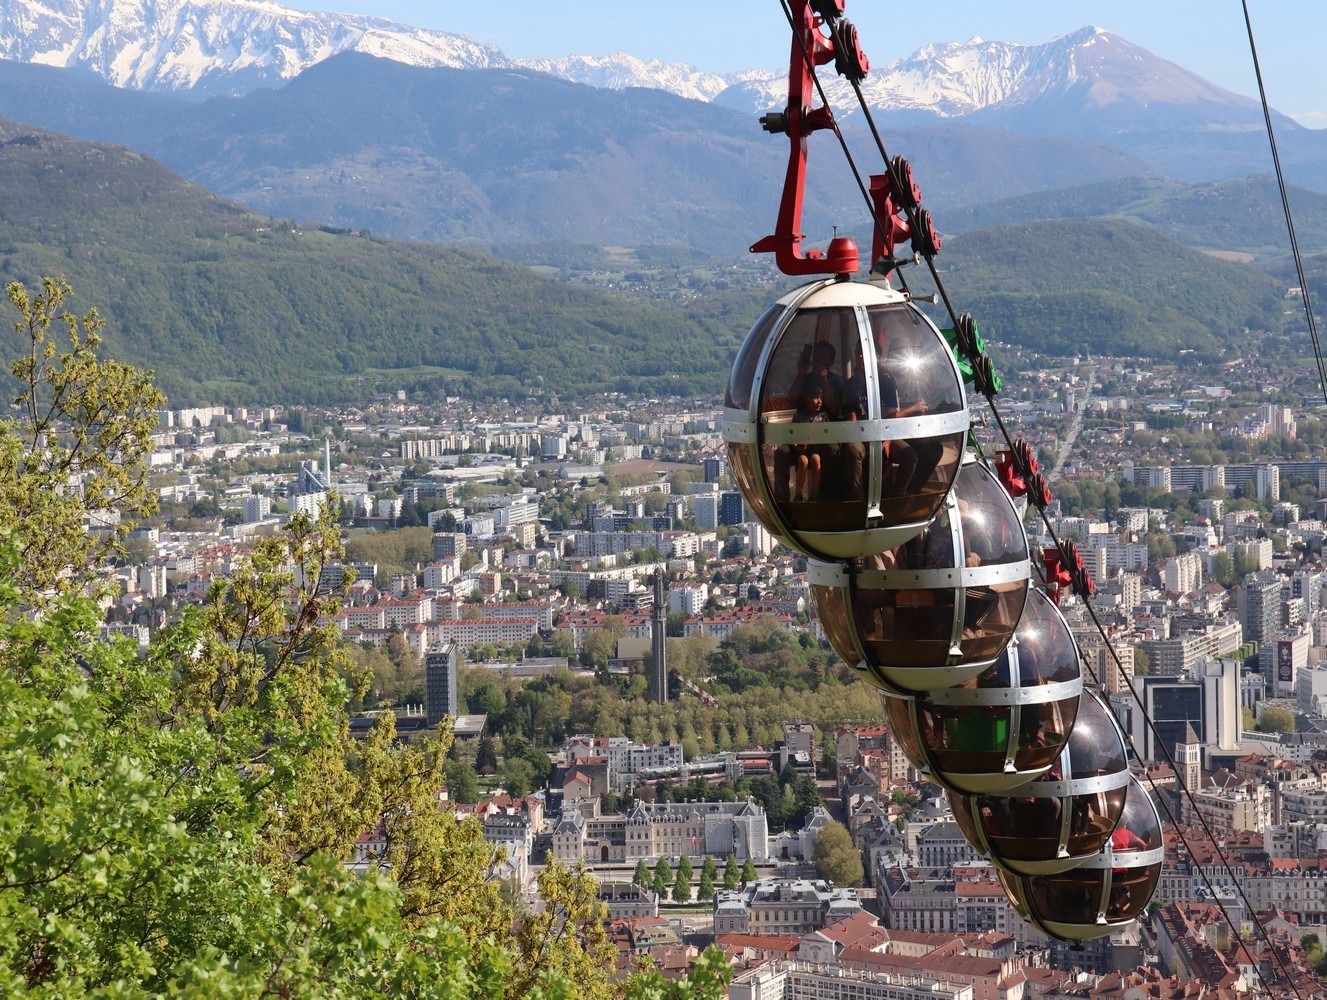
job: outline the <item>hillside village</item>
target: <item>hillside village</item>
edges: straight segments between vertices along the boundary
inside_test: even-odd
[[[1322,556],[1327,462],[1301,444],[1317,432],[1319,406],[1268,404],[1230,406],[1270,372],[1246,368],[1228,385],[1187,385],[1180,370],[1149,382],[1156,399],[1137,396],[1143,380],[1123,361],[1081,358],[1069,365],[1028,367],[1009,406],[1048,466],[1059,466],[1052,526],[1076,539],[1097,585],[1093,617],[1068,593],[1059,602],[1090,669],[1170,810],[1164,875],[1147,920],[1074,950],[1023,921],[959,832],[940,792],[919,774],[880,721],[825,730],[789,717],[770,744],[648,742],[643,731],[578,733],[543,748],[551,764],[542,787],[491,790],[472,803],[451,799],[458,816],[476,816],[504,855],[492,876],[527,888],[544,857],[588,865],[601,879],[623,963],[638,953],[677,969],[712,939],[738,968],[731,996],[756,996],[772,982],[819,976],[872,985],[859,995],[984,997],[1179,996],[1194,978],[1219,985],[1205,996],[1246,996],[1257,978],[1320,990],[1309,935],[1327,936],[1327,889],[1317,891],[1327,820],[1327,623]],[[538,406],[417,403],[400,394],[364,407],[325,412],[204,408],[163,413],[151,462],[164,515],[131,533],[127,564],[109,569],[120,591],[103,629],[145,642],[186,603],[199,601],[256,538],[336,495],[348,544],[415,526],[429,544],[410,567],[346,559],[322,580],[344,599],[335,621],[347,643],[406,656],[418,666],[416,686],[387,693],[355,725],[389,709],[407,740],[449,718],[458,744],[492,742],[485,715],[466,702],[484,670],[517,684],[561,674],[644,679],[661,624],[672,642],[707,635],[713,646],[759,620],[825,645],[802,558],[776,546],[730,483],[714,409],[607,398],[577,417]],[[772,830],[763,804],[747,797],[706,803],[665,791],[800,776],[823,791],[795,829]],[[712,869],[753,866],[711,886],[701,909],[673,910],[669,886],[632,868],[664,859]],[[863,861],[865,889],[827,884],[813,865],[815,838],[831,818],[846,826]],[[1214,915],[1214,896],[1245,925],[1258,919],[1270,932],[1278,954],[1230,938]],[[726,697],[709,676],[673,674],[672,697],[713,707]],[[1197,458],[1220,459],[1219,441],[1249,460],[1181,464],[1180,434]],[[377,850],[371,829],[348,864],[368,864]],[[655,579],[662,577],[665,608],[655,609]],[[1176,794],[1177,767],[1195,796]],[[1130,688],[1146,701],[1149,728]]]

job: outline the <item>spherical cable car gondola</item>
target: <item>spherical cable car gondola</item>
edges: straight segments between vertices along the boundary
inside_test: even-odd
[[[1014,638],[995,662],[976,678],[956,687],[934,690],[910,698],[886,697],[884,703],[891,730],[914,766],[945,788],[966,793],[1008,793],[1049,772],[1066,744],[1075,722],[1083,686],[1077,646],[1057,607],[1039,590],[1032,590]]]
[[[963,832],[998,865],[1010,897],[1025,889],[1026,912],[1044,918],[1049,932],[1073,938],[1134,908],[1101,896],[1088,924],[1089,905],[1047,907],[1038,893],[1077,864],[1093,869],[1124,808],[1129,779],[1120,727],[1095,694],[1082,693],[1074,719],[1069,687],[1034,694],[1025,672],[1068,686],[1073,677],[1015,662],[1036,650],[1021,640],[991,681],[980,677],[1001,656],[1019,619],[1027,580],[1026,538],[1022,535],[1022,578],[975,579],[959,526],[965,513],[951,495],[968,426],[962,371],[937,328],[886,277],[908,258],[894,259],[895,244],[911,241],[914,261],[931,263],[942,244],[905,160],[895,156],[885,174],[870,177],[873,231],[871,282],[854,282],[859,256],[852,240],[836,236],[823,251],[802,249],[800,227],[809,135],[837,128],[829,106],[815,107],[815,67],[833,62],[838,72],[858,84],[870,67],[852,26],[843,18],[844,0],[806,1],[788,10],[794,34],[786,108],[760,118],[766,131],[788,135],[789,160],[775,232],[752,245],[752,252],[773,252],[778,269],[788,275],[833,274],[786,294],[754,325],[739,351],[726,393],[723,432],[735,480],[755,516],[779,541],[813,559],[811,568],[821,619],[837,652],[879,688],[911,697],[897,734],[914,733],[913,750],[938,779],[975,792],[949,792]],[[955,345],[980,392],[991,398],[1000,385],[970,317],[953,314]],[[984,720],[984,747],[938,758],[950,749],[932,735],[948,724]],[[1009,465],[1045,503],[1050,493],[1029,460]],[[948,538],[951,560],[942,566],[917,561],[930,543]],[[1068,735],[1058,748],[1039,734],[1039,720]],[[1110,866],[1104,884],[1120,883],[1130,864]],[[994,594],[995,608],[980,617],[982,587]],[[1008,789],[1005,783],[1037,773],[1049,757],[1042,777]],[[1082,567],[1074,588],[1090,592],[1090,581]],[[1020,746],[1026,724],[1032,725],[1027,747]],[[910,585],[889,574],[912,572]],[[926,532],[910,553],[903,544]]]
[[[1017,911],[1045,932],[1061,940],[1076,941],[1104,936],[1129,924],[1141,914],[1154,895],[1165,857],[1160,817],[1148,793],[1135,776],[1130,779],[1121,818],[1101,852],[1071,870],[1047,875],[1019,875],[998,871],[1001,884]]]
[[[823,559],[851,558],[889,550],[920,532],[944,501],[957,474],[969,421],[966,396],[956,360],[936,326],[903,294],[882,283],[831,279],[804,285],[780,299],[753,327],[737,356],[726,396],[723,430],[733,474],[755,517],[777,538],[794,550]]]
[[[974,848],[998,868],[1019,875],[1058,873],[1085,863],[1100,852],[1120,819],[1130,778],[1123,734],[1112,713],[1094,692],[1084,690],[1066,745],[1045,775],[1003,794],[969,794],[951,791],[947,794],[958,827]]]
[[[823,628],[836,653],[871,683],[890,693],[907,694],[956,686],[977,676],[1001,655],[1022,615],[1031,570],[1026,536],[1012,502],[989,469],[969,455],[943,508],[915,536],[892,548],[849,564],[810,561],[807,574]]]

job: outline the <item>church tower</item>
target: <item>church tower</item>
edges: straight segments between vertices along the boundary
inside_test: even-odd
[[[1176,744],[1176,760],[1178,775],[1185,788],[1192,792],[1200,790],[1202,758],[1202,743],[1191,723],[1186,722],[1182,741]]]
[[[667,607],[663,572],[659,569],[654,576],[654,600],[652,622],[652,671],[650,681],[650,692],[652,700],[657,704],[666,704],[668,700],[668,680],[666,650],[666,635]]]

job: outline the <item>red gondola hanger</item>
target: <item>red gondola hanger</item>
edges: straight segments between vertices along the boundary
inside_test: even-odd
[[[845,0],[826,0],[814,4],[808,0],[794,6],[794,35],[791,49],[787,108],[782,112],[771,112],[759,120],[767,132],[788,134],[790,153],[775,232],[750,246],[753,253],[773,252],[780,272],[791,275],[833,274],[846,276],[857,272],[860,263],[856,242],[843,236],[831,240],[827,254],[817,250],[802,252],[800,231],[807,163],[807,139],[812,132],[836,127],[828,107],[810,107],[815,93],[814,68],[834,61],[839,69],[855,64],[864,76],[870,64],[856,43],[856,32],[850,32],[854,50],[840,54],[834,41],[821,32],[822,25],[836,21],[843,12]]]

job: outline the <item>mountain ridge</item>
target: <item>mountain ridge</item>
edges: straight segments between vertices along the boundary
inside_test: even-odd
[[[93,302],[107,321],[103,339],[109,354],[156,370],[159,384],[177,403],[303,401],[360,398],[355,382],[375,370],[402,384],[422,379],[462,386],[473,395],[519,392],[543,379],[561,391],[714,392],[740,337],[715,303],[706,303],[692,319],[670,304],[641,302],[539,277],[534,271],[465,249],[418,243],[394,243],[370,236],[264,218],[194,185],[147,157],[118,147],[90,144],[0,119],[0,246],[0,281],[35,285],[44,276],[65,275],[78,295],[77,311]],[[0,329],[7,352],[22,345]]]
[[[134,93],[198,104],[200,98],[274,91],[354,55],[371,55],[411,69],[530,73],[625,95],[643,89],[750,116],[782,107],[786,100],[786,70],[745,69],[724,75],[621,53],[519,61],[459,34],[413,28],[381,19],[297,11],[263,0],[0,0],[0,55],[11,70],[59,64],[140,89]],[[1223,89],[1103,28],[1087,26],[1041,44],[1013,44],[982,39],[932,43],[901,59],[877,63],[862,85],[876,124],[886,129],[963,124],[1013,134],[1052,137],[1113,147],[1137,162],[1128,173],[1157,173],[1190,183],[1234,178],[1268,169],[1261,105]],[[83,129],[71,122],[69,108],[25,108],[8,101],[0,114],[88,139],[126,143],[186,169],[146,137],[151,116],[130,108],[138,134],[104,117]],[[1327,129],[1317,133],[1274,113],[1284,165],[1293,182],[1327,192]],[[848,84],[828,69],[820,74],[831,106],[845,130],[861,129],[862,116]],[[753,120],[738,117],[721,141],[758,135]],[[389,95],[378,117],[390,122],[399,109],[402,95]],[[410,151],[413,139],[403,127],[392,145],[397,157]],[[295,200],[254,207],[293,215],[299,202]],[[125,102],[94,95],[97,104],[125,112]],[[1021,193],[1007,185],[990,192],[990,200]],[[248,189],[238,183],[223,193],[246,198]],[[353,174],[354,163],[328,165]],[[212,176],[190,175],[213,187]],[[420,238],[402,228],[393,235]],[[1099,171],[1083,180],[1105,179]],[[1065,176],[1051,186],[1074,182]]]
[[[297,10],[264,0],[0,0],[0,59],[88,69],[117,86],[204,96],[241,92],[290,80],[311,66],[343,51],[356,51],[419,67],[532,69],[575,82],[612,89],[649,87],[751,113],[782,105],[786,97],[786,71],[747,68],[719,74],[702,71],[690,65],[640,59],[626,52],[518,60],[460,33],[414,27],[378,17]],[[990,108],[1020,104],[1045,91],[1111,70],[1114,88],[1137,89],[1139,66],[1160,100],[1174,100],[1177,82],[1190,99],[1252,107],[1257,103],[1230,93],[1100,27],[1089,25],[1042,43],[1020,44],[973,38],[965,42],[932,42],[903,57],[875,66],[862,85],[867,101],[882,113],[922,111],[939,119],[957,118]],[[856,113],[848,83],[827,72],[822,83],[841,118]],[[1100,87],[1094,99],[1109,99]]]
[[[157,370],[159,383],[176,402],[326,402],[361,398],[383,386],[441,388],[482,397],[605,391],[692,395],[719,392],[735,349],[763,306],[794,281],[784,276],[747,287],[728,287],[715,267],[704,286],[680,283],[673,297],[641,302],[556,281],[474,251],[422,243],[394,243],[359,233],[264,218],[198,187],[137,152],[87,143],[0,120],[0,279],[33,284],[45,275],[66,275],[84,303],[95,303],[106,319],[107,353]],[[941,259],[947,283],[992,337],[1053,352],[1121,347],[1138,357],[1172,357],[1187,347],[1216,352],[1242,340],[1245,327],[1282,320],[1281,284],[1264,273],[1185,249],[1152,229],[1122,221],[1060,220],[962,234],[947,245]],[[925,293],[924,278],[910,270],[915,292]]]
[[[358,51],[415,65],[490,68],[513,65],[501,51],[456,33],[404,26],[383,18],[301,11],[264,0],[3,0],[0,4],[0,58],[90,70],[118,87],[206,96],[247,91],[291,79],[310,66],[340,51]]]
[[[0,63],[0,115],[91,141],[118,143],[155,157],[186,177],[259,212],[407,239],[462,241],[555,240],[637,246],[672,242],[727,255],[740,255],[772,226],[787,155],[787,140],[764,134],[754,122],[728,109],[646,89],[608,91],[554,79],[527,69],[475,71],[413,68],[356,53],[343,53],[307,71],[286,87],[195,104],[161,96],[77,85],[47,68]],[[1013,137],[958,124],[944,127],[945,134],[895,132],[915,164],[932,208],[971,202],[986,188],[991,197],[1149,172],[1148,164],[1097,144],[1046,137]],[[843,159],[822,144],[809,170],[805,223],[812,240],[829,238],[833,225],[850,225],[862,217],[862,205]]]

